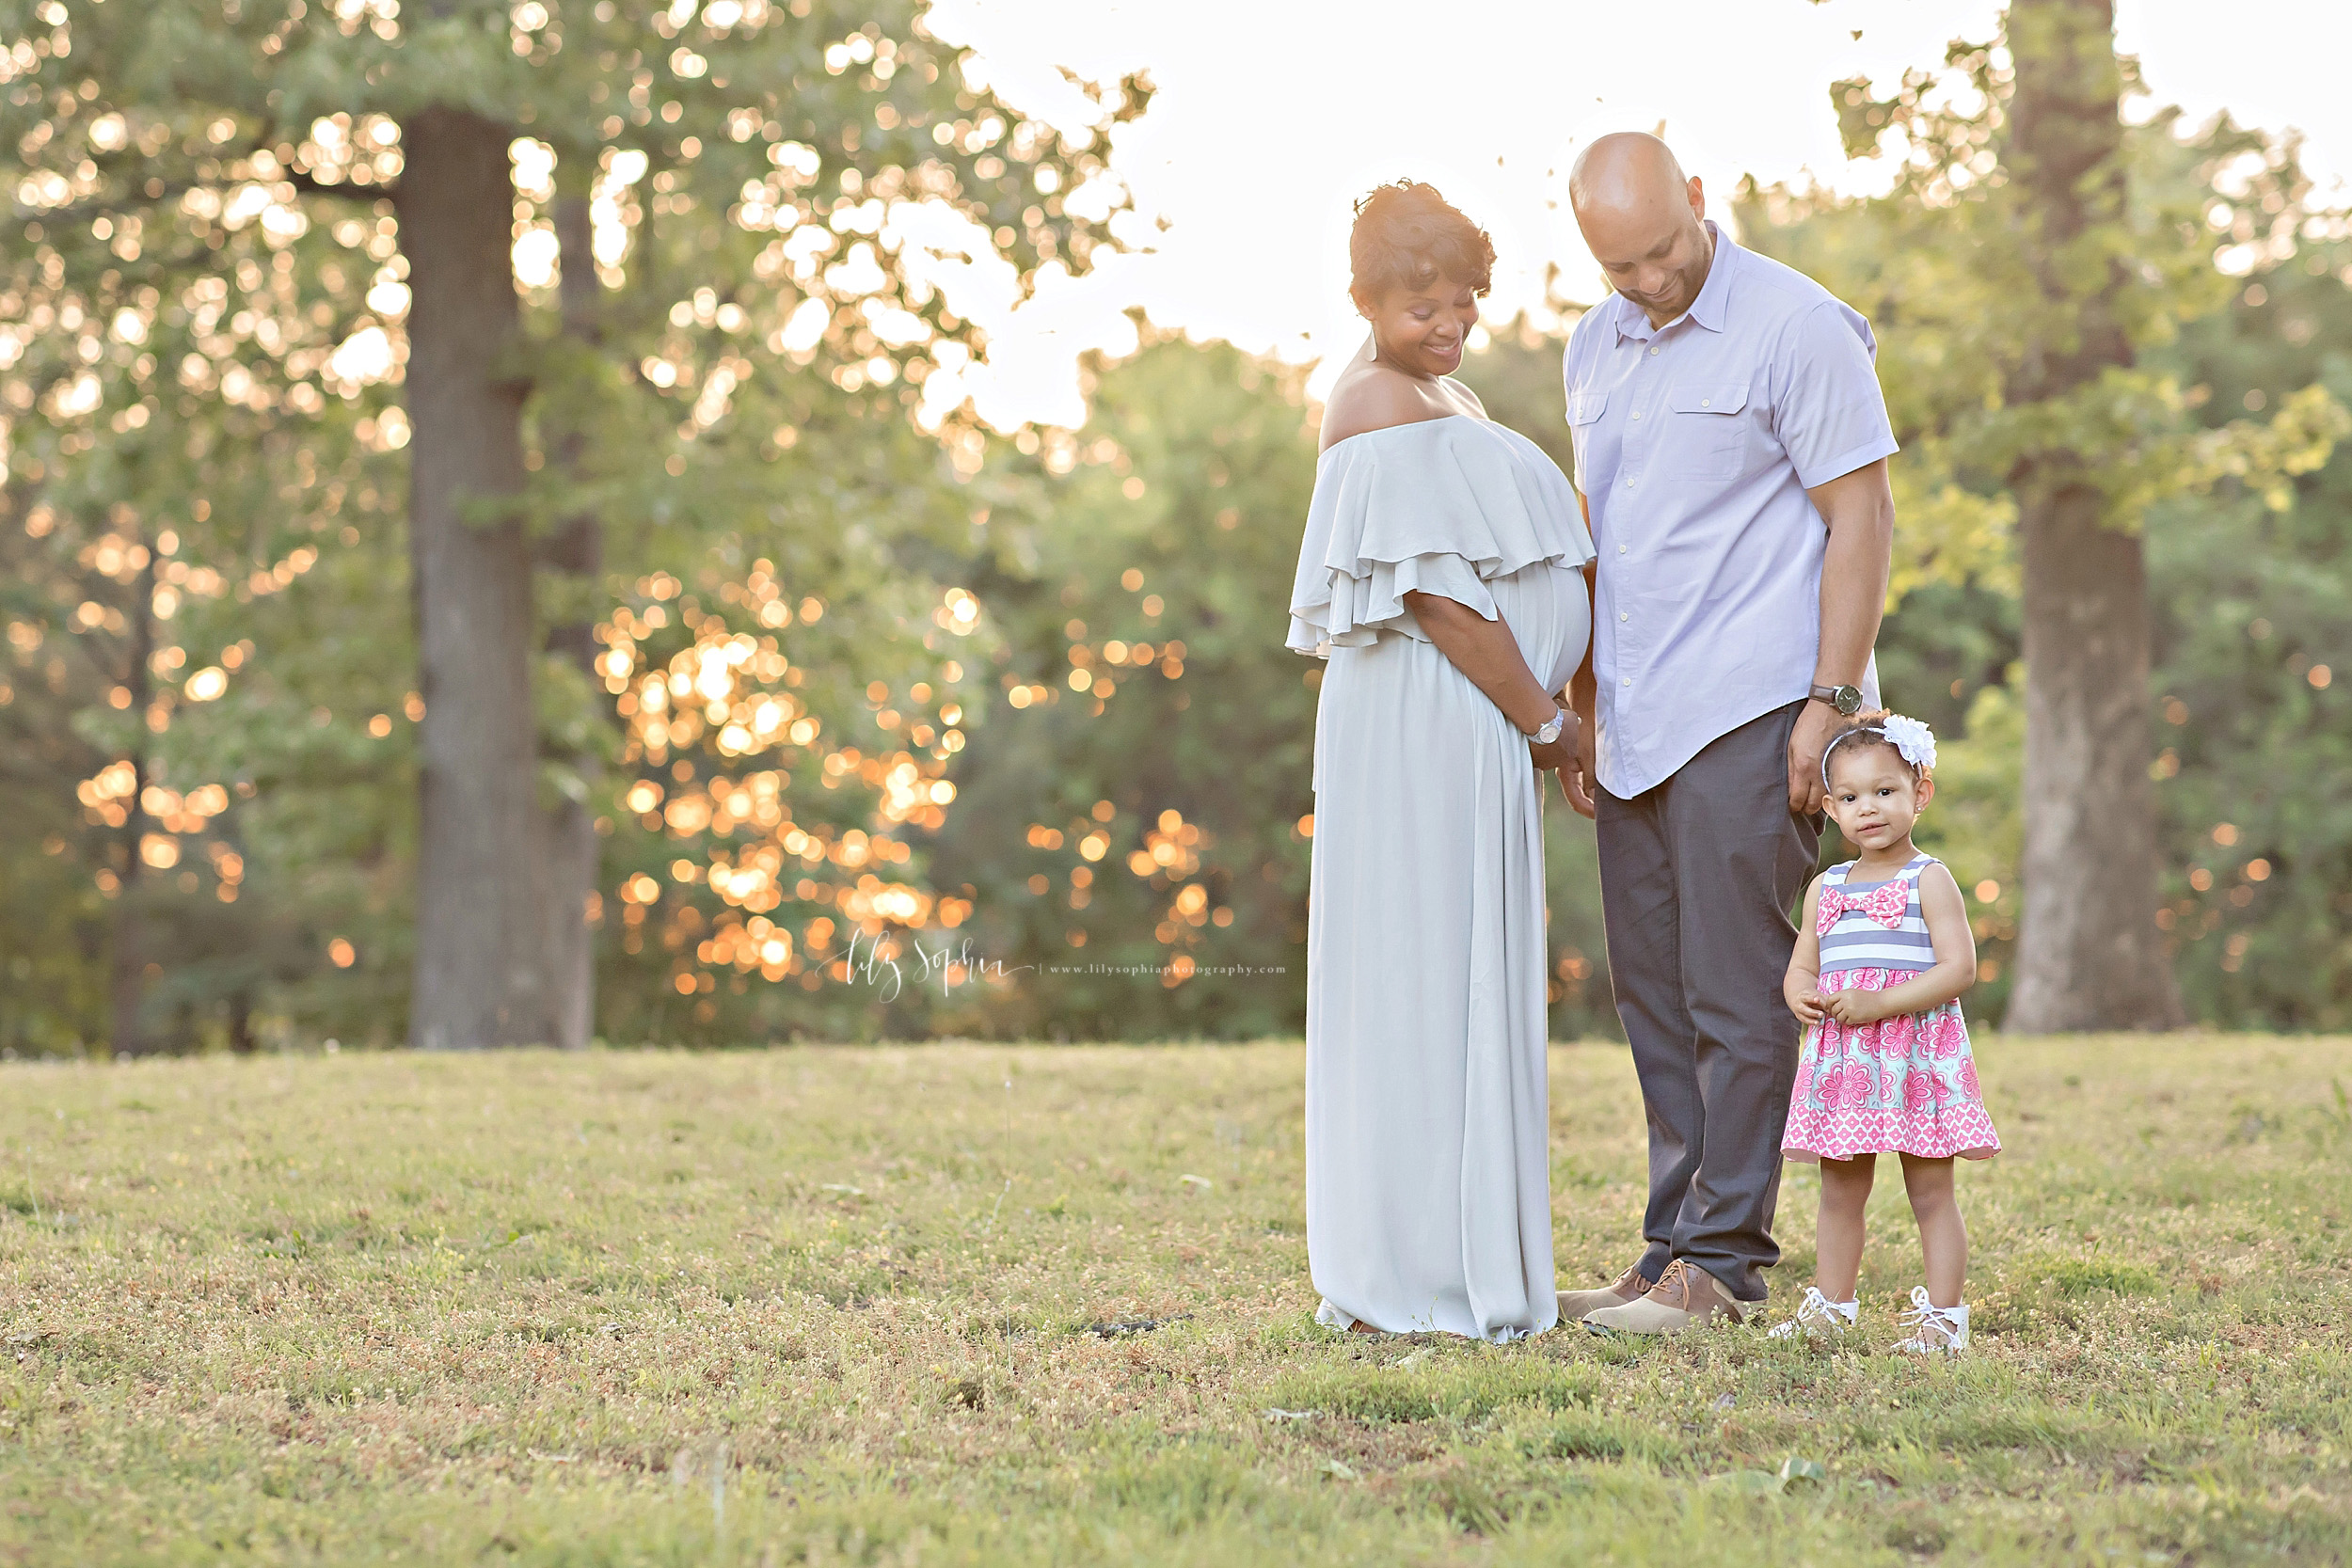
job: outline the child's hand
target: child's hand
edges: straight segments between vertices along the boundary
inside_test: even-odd
[[[1806,1024],[1819,1024],[1824,1014],[1824,1002],[1817,991],[1809,989],[1788,996],[1788,1005],[1797,1017]]]
[[[1887,1015],[1871,992],[1858,990],[1847,990],[1838,992],[1823,1000],[1822,1006],[1829,1016],[1849,1026],[1856,1026],[1876,1021]]]

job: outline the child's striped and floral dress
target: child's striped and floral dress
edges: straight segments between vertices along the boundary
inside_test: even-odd
[[[1803,1047],[1782,1148],[1788,1158],[1809,1162],[1879,1153],[1986,1159],[2000,1150],[1999,1140],[1985,1107],[1964,1022],[1957,1001],[1854,1026],[1826,1017],[1809,1029]],[[1933,967],[1935,957],[1921,905],[1919,877],[1935,859],[1921,853],[1887,880],[1861,885],[1849,880],[1854,861],[1827,872],[1815,918],[1821,951],[1818,994],[1886,990]]]

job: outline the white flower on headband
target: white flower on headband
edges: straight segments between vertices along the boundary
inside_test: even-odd
[[[1875,725],[1914,769],[1931,769],[1936,760],[1936,743],[1930,726],[1922,721],[1898,714],[1889,714]]]

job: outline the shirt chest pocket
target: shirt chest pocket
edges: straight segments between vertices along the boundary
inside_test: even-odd
[[[1751,420],[1745,416],[1750,391],[1744,383],[1724,384],[1701,382],[1676,388],[1668,393],[1669,424],[1667,445],[1661,457],[1692,478],[1725,479],[1737,476],[1746,467]]]

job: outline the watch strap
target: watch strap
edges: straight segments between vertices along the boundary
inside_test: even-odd
[[[1815,684],[1809,688],[1809,699],[1825,703],[1842,714],[1850,715],[1859,709],[1864,699],[1859,688],[1849,685],[1827,686]],[[1848,692],[1853,693],[1851,705],[1840,699]]]

